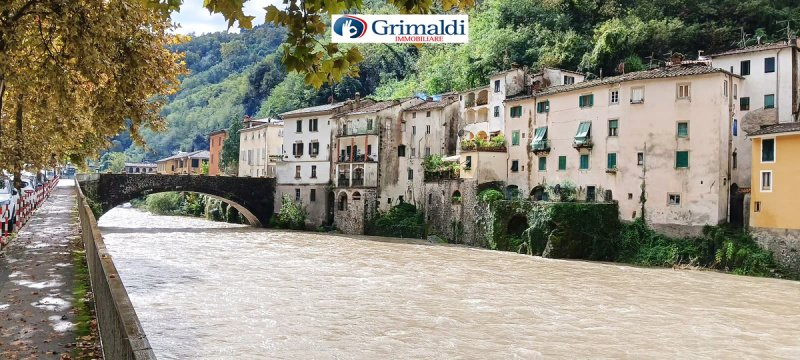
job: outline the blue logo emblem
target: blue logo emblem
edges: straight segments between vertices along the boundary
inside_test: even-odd
[[[337,19],[333,26],[333,30],[337,35],[349,38],[360,38],[367,32],[367,22],[359,18],[348,14]]]

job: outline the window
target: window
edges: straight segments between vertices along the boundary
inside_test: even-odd
[[[500,108],[499,106],[495,106],[493,112],[493,116],[495,117],[499,117],[500,115]]]
[[[740,100],[740,110],[749,110],[750,108],[750,101],[749,97],[741,97]]]
[[[768,162],[775,162],[775,139],[761,139],[761,163]]]
[[[298,120],[296,123],[296,131],[297,133],[301,133],[302,131],[302,120]]]
[[[398,147],[398,157],[405,157],[406,155],[406,147],[405,145],[401,145],[399,146]]]
[[[352,200],[354,201],[358,201],[361,200],[361,194],[358,192],[354,192],[352,196]],[[391,198],[389,202],[391,205]]]
[[[309,130],[310,132],[314,132],[318,131],[318,119],[310,119],[309,122]]]
[[[587,186],[586,199],[587,202],[592,202],[596,201],[596,187],[594,186]]]
[[[513,160],[511,166],[511,172],[518,172],[519,170],[519,161],[517,160]]]
[[[545,100],[537,103],[537,113],[545,113],[549,112],[549,100]]]
[[[726,80],[724,80],[723,85],[723,96],[727,98],[728,96],[728,81]]]
[[[764,59],[764,65],[765,73],[771,73],[775,72],[775,57],[769,57]]]
[[[416,156],[416,148],[412,147],[411,150],[411,156],[412,158]]]
[[[472,161],[472,156],[466,156],[464,167],[465,170],[469,170],[471,169]]]
[[[338,210],[342,211],[346,210],[347,204],[347,196],[344,192],[340,195],[338,205]]]
[[[300,179],[301,177],[301,166],[296,166],[295,169],[295,179]]]
[[[500,91],[500,80],[495,80],[494,85],[494,91],[495,93],[499,93]]]
[[[413,169],[408,169],[407,172],[408,180],[413,180]]]
[[[416,133],[416,126],[412,126],[412,135],[415,135]]]
[[[309,198],[310,202],[315,202],[316,200],[316,189],[310,189]]]
[[[430,156],[431,154],[431,148],[429,147],[425,147],[425,156]]]
[[[676,158],[675,167],[679,169],[684,168],[688,168],[689,166],[689,152],[687,151],[676,151]]]
[[[192,168],[196,168],[199,167],[199,159],[191,159],[191,166]]]
[[[522,116],[522,106],[515,106],[510,108],[510,116],[513,118],[517,118]]]
[[[738,155],[736,151],[735,150],[732,154],[732,167],[733,169],[737,169],[738,165]]]
[[[547,127],[540,127],[535,129],[534,138],[532,142],[533,150],[537,151],[548,150],[547,131]]]
[[[589,168],[589,155],[587,154],[581,154],[580,157],[579,169],[584,170],[588,170]]]
[[[746,75],[750,75],[750,60],[740,61],[740,75],[744,76]]]
[[[754,212],[760,212],[761,210],[761,202],[756,200],[754,208]]]
[[[565,156],[559,156],[558,161],[558,170],[566,170],[567,164],[567,157]]]
[[[520,131],[518,130],[514,130],[512,133],[512,141],[511,145],[514,146],[515,146],[519,145],[520,141]]]
[[[738,98],[738,86],[737,84],[733,84],[733,98],[736,99]]]
[[[689,134],[688,122],[678,122],[677,125],[677,129],[676,134],[678,138],[688,138]]]
[[[608,120],[608,136],[610,137],[614,137],[618,136],[618,119]]]
[[[588,94],[584,95],[579,96],[579,106],[580,108],[591,107],[593,106],[593,94]]]
[[[686,83],[680,83],[682,84],[677,84],[677,99],[689,99],[690,97],[690,84]],[[725,89],[727,89],[727,81],[725,81]]]
[[[297,158],[298,157],[302,156],[304,151],[304,147],[302,142],[298,142],[293,144],[293,156],[294,154]]]
[[[317,167],[316,165],[312,165],[311,168],[311,178],[317,178]]]
[[[732,134],[734,137],[738,136],[738,120],[736,119],[733,120],[732,130]]]
[[[431,117],[431,111],[427,111],[426,113],[426,117]]]
[[[316,142],[313,142],[309,143],[309,155],[313,157],[316,157],[319,153],[319,143],[315,141]]]
[[[774,100],[775,102],[774,94],[769,94],[764,96],[764,108],[767,109],[774,108],[775,105]]]
[[[563,79],[563,81],[565,85],[574,84],[575,80],[576,79],[572,76],[567,76],[565,75]]]
[[[412,114],[412,119],[415,119],[417,114],[418,113],[414,112]]]
[[[547,158],[543,156],[538,158],[538,170],[541,171],[546,171]]]
[[[642,152],[637,152],[637,166],[643,166],[644,164],[644,153]]]
[[[619,90],[611,90],[610,93],[610,104],[618,104],[619,102]]]
[[[299,189],[295,189],[295,200],[296,202],[300,202],[301,192],[301,190]]]
[[[590,143],[591,122],[581,122],[579,125],[578,130],[575,137],[575,145],[586,145]]]
[[[373,119],[368,119],[367,122],[367,130],[373,130]]]
[[[431,133],[431,129],[430,125],[426,125],[426,134],[430,134]]]
[[[607,169],[617,169],[617,154],[615,153],[608,153],[607,156]]]
[[[639,104],[644,102],[644,87],[635,87],[631,88],[631,96],[630,103],[635,104]]]
[[[681,204],[681,195],[677,193],[669,193],[668,196],[668,205],[671,206],[680,206]]]

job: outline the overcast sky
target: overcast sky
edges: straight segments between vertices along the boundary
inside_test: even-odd
[[[172,17],[173,21],[181,25],[176,32],[183,34],[188,34],[193,33],[198,35],[212,32],[227,31],[227,23],[221,14],[209,14],[209,11],[202,6],[203,0],[184,0],[179,12],[173,13]],[[280,8],[282,4],[282,0],[248,0],[245,4],[244,12],[246,15],[255,16],[253,25],[263,24],[266,12],[263,8],[271,4],[278,6]],[[238,24],[229,30],[232,32],[238,32]]]

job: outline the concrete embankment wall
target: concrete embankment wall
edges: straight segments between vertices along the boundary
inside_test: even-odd
[[[122,282],[104,243],[98,228],[95,217],[85,197],[76,182],[77,199],[82,233],[95,303],[97,318],[105,359],[132,359],[139,360],[156,359]]]

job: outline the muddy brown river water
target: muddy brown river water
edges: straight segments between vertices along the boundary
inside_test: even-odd
[[[754,358],[800,358],[800,282],[729,275],[712,272],[638,268],[616,264],[555,260],[472,248],[369,240],[369,238],[258,229],[191,218],[158,216],[128,208],[116,208],[100,218],[101,231],[158,359],[525,359],[548,358]]]

